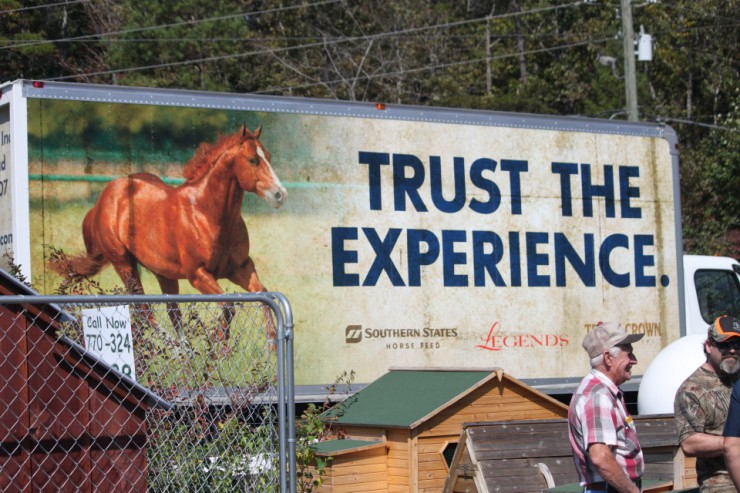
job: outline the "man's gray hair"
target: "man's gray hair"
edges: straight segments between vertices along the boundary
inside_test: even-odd
[[[595,368],[599,366],[603,363],[604,355],[603,353],[595,357],[590,360],[591,368]],[[623,350],[618,346],[611,347],[608,351],[612,357],[615,358],[619,356],[619,353]]]

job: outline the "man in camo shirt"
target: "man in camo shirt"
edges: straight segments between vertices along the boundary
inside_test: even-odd
[[[725,316],[717,318],[708,330],[708,336],[703,347],[706,357],[706,362],[684,381],[677,391],[674,403],[675,420],[678,437],[684,455],[696,457],[697,478],[703,493],[735,493],[735,488],[728,474],[723,457],[723,430],[727,416],[732,388],[740,373],[740,322],[732,317]]]

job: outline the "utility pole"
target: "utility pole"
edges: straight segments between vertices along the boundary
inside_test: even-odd
[[[626,103],[627,116],[629,121],[638,121],[637,93],[636,84],[636,70],[634,46],[634,38],[633,23],[631,7],[631,0],[621,0],[621,14],[622,20],[623,42],[624,59],[625,81]]]

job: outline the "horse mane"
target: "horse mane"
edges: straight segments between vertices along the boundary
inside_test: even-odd
[[[238,143],[244,138],[240,131],[230,135],[220,136],[218,140],[212,144],[203,141],[196,150],[193,156],[187,163],[182,173],[184,178],[189,182],[194,181],[198,179],[207,173],[215,162],[217,155],[221,153],[224,148],[229,147]]]

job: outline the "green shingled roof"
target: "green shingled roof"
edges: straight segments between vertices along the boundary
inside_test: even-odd
[[[397,427],[408,427],[455,398],[485,378],[491,375],[492,371],[416,370],[392,370],[347,399],[337,410],[327,411],[326,417],[339,415],[335,423],[343,424]]]
[[[360,448],[369,447],[382,444],[384,442],[350,439],[339,439],[335,440],[331,440],[317,443],[312,445],[312,447],[319,455],[327,455],[344,451],[352,450]]]

